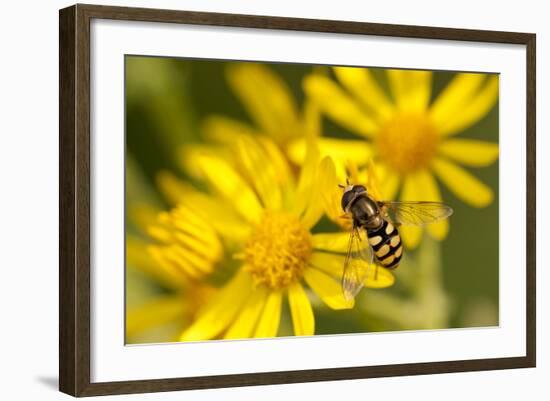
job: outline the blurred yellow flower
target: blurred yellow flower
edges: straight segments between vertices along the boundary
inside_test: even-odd
[[[226,116],[214,115],[207,118],[203,125],[203,132],[206,138],[221,144],[233,143],[241,134],[252,135],[263,135],[268,137],[283,150],[296,136],[307,136],[307,134],[319,134],[319,113],[312,103],[306,101],[301,109],[297,104],[290,89],[284,80],[265,64],[253,63],[231,63],[226,70],[226,78],[233,92],[239,99],[253,122],[252,125]]]
[[[337,67],[333,70],[340,85],[327,76],[312,74],[304,79],[304,88],[309,98],[314,101],[324,114],[334,121],[367,140],[348,140],[332,138],[319,138],[321,153],[331,155],[340,166],[344,160],[351,160],[363,167],[371,158],[376,162],[381,191],[385,198],[393,199],[401,187],[400,199],[405,201],[418,200],[441,201],[441,195],[434,174],[461,200],[474,207],[485,207],[493,201],[494,194],[492,190],[460,165],[471,167],[481,167],[491,165],[498,157],[498,144],[472,139],[460,139],[451,137],[477,122],[489,112],[498,99],[498,75],[460,72],[431,104],[432,71],[385,70],[393,100],[388,97],[367,68]],[[402,234],[405,244],[410,247],[418,246],[422,232],[419,227],[402,227]],[[427,226],[428,232],[436,239],[446,238],[449,227],[448,220]],[[303,159],[305,151],[304,140],[294,142],[290,149],[290,158],[296,161]]]
[[[196,321],[180,335],[182,341],[224,338],[276,337],[279,327],[283,298],[287,296],[295,335],[313,335],[315,331],[314,313],[305,284],[331,309],[344,309],[353,307],[354,302],[344,298],[340,283],[348,240],[348,233],[312,233],[312,229],[323,215],[323,203],[319,198],[318,182],[323,181],[321,164],[319,152],[313,146],[309,146],[305,161],[295,180],[285,160],[273,143],[265,138],[257,141],[245,135],[238,138],[235,145],[239,164],[234,166],[225,159],[205,154],[196,154],[193,162],[200,170],[204,179],[214,196],[203,194],[209,200],[204,203],[196,203],[195,208],[204,211],[214,207],[232,222],[230,226],[219,225],[218,231],[224,242],[232,244],[235,251],[234,257],[240,264],[233,276],[198,313]],[[368,278],[367,286],[378,288],[390,286],[395,280],[389,271],[381,269],[376,280],[372,276]],[[166,184],[184,200],[194,193],[188,187],[173,182]],[[186,220],[180,220],[177,226],[185,226]]]
[[[197,280],[212,272],[217,262],[219,262],[223,254],[222,245],[216,233],[207,220],[185,205],[180,205],[169,212],[160,212],[157,222],[148,228],[149,235],[159,243],[151,245],[147,248],[158,264],[159,268],[176,275],[180,275],[182,279],[187,280],[192,279]]]
[[[142,293],[143,299],[136,305],[128,305],[126,323],[126,340],[133,343],[142,342],[177,341],[182,330],[194,320],[197,311],[217,290],[203,280],[212,272],[223,256],[223,247],[217,234],[211,227],[208,221],[184,205],[180,205],[168,212],[162,211],[158,213],[152,205],[142,205],[138,207],[134,206],[130,210],[130,220],[145,233],[149,233],[149,238],[144,238],[128,233],[126,241],[126,257],[127,265],[145,274],[155,283],[165,290],[159,294],[155,293],[148,295]]]
[[[196,318],[197,312],[209,299],[216,294],[216,288],[204,282],[197,281],[190,285],[176,285],[172,282],[170,292],[153,296],[136,306],[128,307],[126,315],[126,342],[131,343],[178,341],[181,333]]]

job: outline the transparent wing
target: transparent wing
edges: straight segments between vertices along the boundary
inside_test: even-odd
[[[357,227],[354,226],[350,234],[348,252],[345,260],[342,281],[342,286],[345,298],[349,300],[355,297],[361,289],[367,276],[368,270],[373,263],[373,253],[366,234]]]
[[[440,202],[419,201],[415,202],[392,202],[381,201],[379,204],[384,215],[393,223],[397,225],[413,225],[420,226],[436,222],[452,216],[453,210],[450,206]]]

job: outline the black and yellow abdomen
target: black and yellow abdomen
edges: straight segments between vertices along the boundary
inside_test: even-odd
[[[367,228],[368,240],[373,249],[374,257],[381,266],[391,269],[395,269],[400,262],[403,251],[403,247],[398,230],[389,222],[384,219],[381,226],[375,229]]]

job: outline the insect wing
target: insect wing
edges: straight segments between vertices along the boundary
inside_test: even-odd
[[[373,264],[373,256],[372,249],[368,241],[366,234],[361,232],[357,227],[353,227],[350,237],[347,256],[345,260],[342,281],[342,286],[345,298],[349,300],[354,298],[358,294],[362,287],[367,276],[369,266]]]
[[[382,211],[391,222],[397,225],[411,225],[420,226],[436,222],[445,219],[452,215],[453,209],[449,206],[443,203],[439,202],[420,201],[416,202],[387,202],[383,201],[379,202]]]

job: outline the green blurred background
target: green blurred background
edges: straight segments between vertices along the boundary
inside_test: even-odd
[[[498,200],[498,161],[489,167],[475,169],[474,174],[493,189],[496,198],[489,207],[478,209],[470,207],[455,198],[444,186],[440,185],[443,199],[454,208],[449,236],[439,245],[424,237],[423,244],[419,250],[407,253],[408,257],[396,272],[396,285],[384,290],[384,300],[378,300],[378,294],[365,294],[360,305],[366,306],[348,311],[332,311],[320,304],[314,305],[316,317],[316,333],[344,333],[417,328],[384,317],[384,307],[388,304],[388,315],[402,304],[393,305],[391,300],[410,297],[415,282],[420,286],[427,280],[438,280],[444,291],[443,298],[433,297],[427,300],[437,314],[438,307],[443,308],[448,327],[498,326],[499,277]],[[243,107],[226,82],[224,70],[230,62],[135,56],[126,56],[126,98],[127,208],[139,203],[149,203],[168,209],[168,204],[156,190],[155,177],[160,170],[169,170],[184,179],[178,150],[187,143],[201,142],[200,121],[212,114],[226,115],[242,121],[251,122]],[[131,309],[168,290],[129,264],[126,270],[127,283],[126,294],[127,308]],[[330,70],[326,67],[309,65],[265,63],[285,80],[300,105],[304,97],[301,84],[303,77],[315,68]],[[460,134],[460,137],[478,139],[498,143],[498,103],[481,121]],[[434,73],[432,99],[436,97],[454,76],[453,72],[438,71]],[[358,139],[344,129],[324,119],[323,130],[332,136]],[[179,329],[177,323],[170,328],[160,328],[134,341],[144,342]],[[387,81],[383,69],[371,69],[382,86],[389,93]],[[288,313],[282,312],[281,334],[291,334]],[[127,231],[129,235],[144,236],[131,223],[127,218]],[[435,272],[426,268],[435,255],[439,256]],[[429,308],[421,313],[431,313]]]

